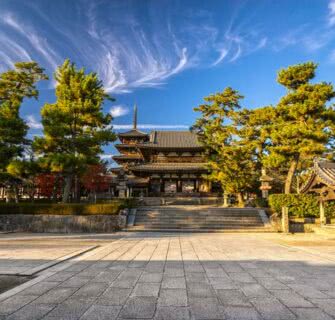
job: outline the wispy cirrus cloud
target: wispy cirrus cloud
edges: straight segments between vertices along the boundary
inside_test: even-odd
[[[115,118],[123,116],[129,114],[129,109],[126,107],[121,105],[117,105],[112,107],[111,106],[110,113],[114,119]]]
[[[328,23],[330,26],[334,26],[335,24],[335,0],[330,0],[328,6],[329,11],[328,18]]]
[[[41,122],[37,120],[35,116],[31,114],[26,116],[26,122],[30,129],[36,129],[40,130],[43,129],[43,126]]]
[[[120,2],[103,0],[94,2],[85,0],[74,2],[48,2],[41,1],[24,3],[18,10],[13,10],[13,6],[6,6],[6,2],[0,4],[0,43],[3,49],[0,53],[0,70],[10,67],[14,61],[35,59],[51,73],[67,57],[90,70],[97,71],[108,92],[128,92],[135,88],[160,86],[169,78],[190,68],[215,66],[225,62],[233,62],[261,47],[257,45],[265,36],[254,32],[254,28],[240,30],[235,21],[230,21],[229,26],[219,26],[212,20],[212,13],[205,10],[196,11],[186,6],[183,10],[175,11],[174,3],[167,2],[163,5],[154,1],[135,6],[135,2],[128,1]],[[172,18],[179,16],[177,22]],[[145,16],[141,9],[145,11]]]

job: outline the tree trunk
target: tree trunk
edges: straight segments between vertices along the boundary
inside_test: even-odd
[[[17,185],[14,185],[14,191],[15,203],[19,203],[19,191]]]
[[[75,175],[74,178],[74,198],[75,202],[80,202],[80,186],[79,182],[78,175]]]
[[[284,193],[286,194],[290,194],[291,192],[291,191],[293,180],[294,175],[296,171],[299,159],[299,155],[296,155],[291,162],[290,166],[285,182],[285,186]]]
[[[65,203],[69,202],[69,198],[71,190],[72,184],[72,175],[67,175],[64,180],[65,180],[65,184],[63,192],[62,202]]]
[[[243,196],[241,192],[237,193],[238,206],[240,207],[244,207],[244,203]]]

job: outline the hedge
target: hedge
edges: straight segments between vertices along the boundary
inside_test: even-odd
[[[59,204],[35,203],[8,203],[0,204],[0,214],[25,214],[48,215],[116,215],[123,208],[128,207],[128,205],[125,201],[119,200],[112,201],[114,202],[103,204],[87,204],[81,203]]]
[[[319,217],[319,201],[317,196],[310,194],[273,194],[269,196],[269,205],[271,209],[275,212],[279,214],[281,213],[281,208],[284,206],[288,207],[289,215],[303,218],[304,217]],[[335,217],[335,201],[329,201],[325,203],[325,213],[326,217],[333,218]]]

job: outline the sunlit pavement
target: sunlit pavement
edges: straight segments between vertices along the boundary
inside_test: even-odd
[[[30,271],[35,278],[0,295],[0,319],[272,319],[333,319],[335,312],[335,240],[328,240],[312,235],[246,234],[172,234],[150,233],[118,233],[107,235],[51,235],[9,234],[0,236],[0,271],[10,272],[10,266],[19,273]]]

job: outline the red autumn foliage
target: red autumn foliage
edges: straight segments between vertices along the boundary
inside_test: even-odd
[[[107,171],[106,168],[103,164],[99,164],[97,165],[90,165],[87,169],[85,173],[81,178],[81,182],[85,189],[92,193],[101,192],[107,192],[110,184],[110,177],[106,175]]]
[[[51,173],[44,173],[37,175],[34,179],[34,183],[38,191],[39,196],[50,198],[52,197],[53,193],[54,191],[57,198],[61,195],[62,185],[62,178],[61,178],[55,174]],[[54,185],[57,184],[56,186]]]

